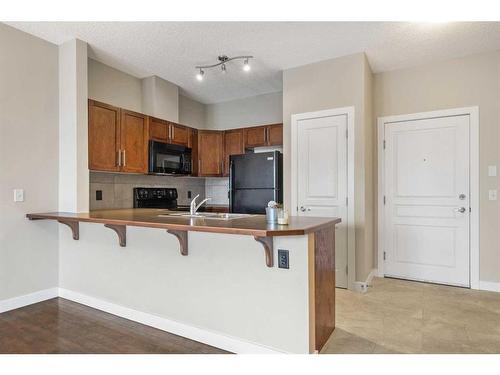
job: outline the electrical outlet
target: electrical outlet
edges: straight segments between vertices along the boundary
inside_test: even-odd
[[[488,175],[489,177],[493,177],[497,176],[497,169],[496,165],[492,165],[488,166]]]
[[[289,251],[287,250],[278,249],[278,267],[281,268],[285,269],[289,269]]]
[[[493,190],[489,190],[489,200],[495,201],[496,199],[497,201],[497,190],[495,189],[491,189]]]
[[[14,202],[23,202],[24,200],[24,190],[22,189],[14,189]]]
[[[96,201],[101,201],[103,199],[102,194],[102,190],[96,190]]]

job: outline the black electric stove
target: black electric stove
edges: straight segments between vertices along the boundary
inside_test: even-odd
[[[178,205],[177,203],[178,193],[176,188],[153,188],[141,187],[139,188],[134,188],[133,192],[134,198],[134,208],[154,208],[167,209],[179,211],[190,211],[190,205]],[[206,207],[200,207],[197,211],[204,211]]]
[[[134,208],[156,208],[173,209],[177,209],[177,200],[178,196],[177,189],[173,188],[146,188],[142,187],[140,188],[134,188],[133,192],[134,196]]]

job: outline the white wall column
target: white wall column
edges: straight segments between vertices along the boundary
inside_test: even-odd
[[[87,43],[74,39],[59,46],[59,211],[76,212],[85,212],[89,210],[89,181],[88,158],[88,118],[87,101],[88,97],[87,56]]]

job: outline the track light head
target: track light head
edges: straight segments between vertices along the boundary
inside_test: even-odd
[[[201,68],[197,74],[196,73],[196,78],[198,81],[202,81],[204,77],[204,72]]]
[[[250,71],[251,68],[249,64],[248,58],[246,59],[245,60],[243,66],[243,70],[246,72]]]

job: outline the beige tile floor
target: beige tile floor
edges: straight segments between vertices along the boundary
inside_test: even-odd
[[[364,294],[338,289],[336,299],[336,329],[323,349],[321,353],[500,353],[500,293],[478,291],[460,288],[392,279],[375,278],[372,287]]]

